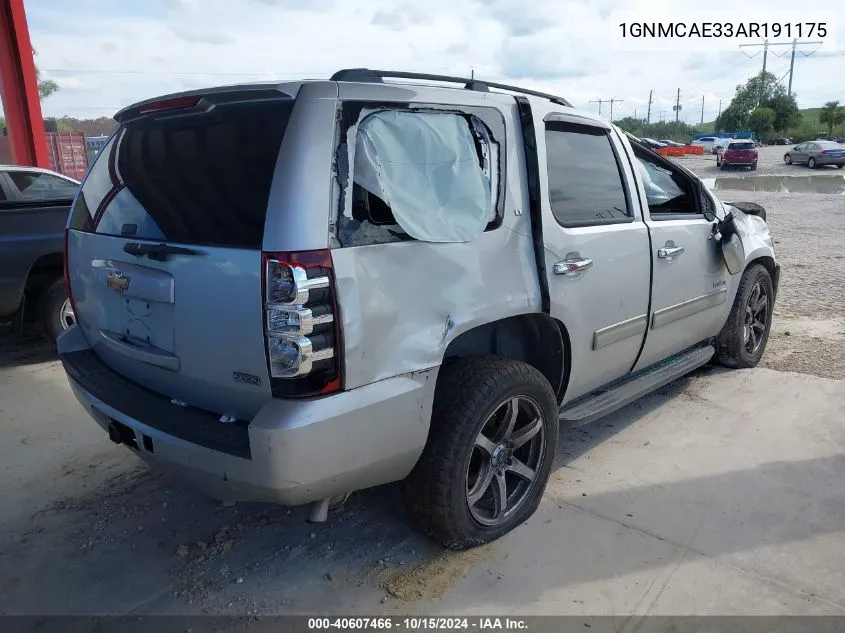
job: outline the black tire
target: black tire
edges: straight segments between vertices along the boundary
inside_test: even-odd
[[[845,164],[837,164],[837,168],[839,169],[843,169],[841,168],[845,167]]]
[[[757,169],[757,164],[756,162],[752,164],[750,169],[753,171],[756,171]]]
[[[760,264],[753,264],[744,271],[728,320],[716,340],[715,361],[728,368],[752,368],[758,364],[764,353],[770,331],[774,304],[774,293],[772,281],[768,270]],[[766,294],[768,304],[764,320],[764,329],[758,336],[759,346],[749,351],[746,336],[746,325],[747,309],[753,292],[759,283],[762,286]]]
[[[808,160],[807,166],[811,169],[815,169],[816,167],[816,162],[814,158],[810,157]]]
[[[791,155],[787,153],[787,154],[784,155],[784,163],[788,165],[792,164],[792,162]]]
[[[62,312],[65,303],[68,299],[63,278],[58,278],[49,285],[41,294],[38,300],[36,308],[39,322],[46,337],[54,344],[61,333],[73,323],[67,322]]]
[[[419,461],[403,484],[405,501],[414,522],[432,538],[450,549],[462,550],[496,540],[528,519],[537,509],[548,481],[558,440],[559,426],[555,394],[546,378],[536,369],[522,362],[498,357],[487,356],[459,359],[443,365],[438,378],[428,441]],[[476,518],[470,508],[468,485],[472,476],[470,469],[480,453],[476,445],[482,431],[490,426],[492,416],[516,396],[530,404],[539,415],[543,433],[541,443],[531,449],[538,460],[531,483],[518,479],[523,491],[509,516],[503,516],[500,525],[486,525]],[[489,488],[479,485],[495,499],[493,481],[490,477]]]

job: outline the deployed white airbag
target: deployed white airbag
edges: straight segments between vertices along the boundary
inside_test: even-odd
[[[358,125],[354,159],[354,181],[386,202],[402,230],[415,239],[432,242],[463,242],[472,240],[483,232],[492,215],[491,189],[490,182],[480,166],[473,136],[465,119],[452,113],[395,111],[378,111],[367,116]]]

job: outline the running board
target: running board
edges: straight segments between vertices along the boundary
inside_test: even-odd
[[[574,402],[560,409],[559,414],[560,419],[572,423],[575,427],[588,423],[597,418],[608,414],[636,400],[644,395],[661,387],[707,363],[716,351],[709,345],[694,349],[671,358],[649,369],[643,370],[630,379],[608,389],[603,390],[593,395],[578,399]]]

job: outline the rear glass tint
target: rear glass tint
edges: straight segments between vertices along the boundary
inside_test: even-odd
[[[754,149],[753,143],[745,142],[743,143],[730,143],[727,149],[738,150],[743,150]]]
[[[73,211],[71,228],[102,234],[181,243],[256,248],[261,246],[269,194],[279,150],[293,102],[287,99],[219,104],[205,112],[178,116],[147,117],[123,125],[99,154],[86,179]]]

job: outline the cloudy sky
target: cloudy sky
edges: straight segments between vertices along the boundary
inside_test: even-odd
[[[714,119],[721,101],[726,106],[737,84],[762,68],[760,49],[740,49],[734,41],[708,41],[687,45],[685,50],[657,50],[658,44],[637,42],[646,51],[622,50],[614,12],[624,8],[629,15],[657,16],[665,22],[703,16],[714,21],[735,19],[732,0],[446,0],[210,0],[25,0],[36,60],[44,76],[58,82],[60,91],[43,102],[44,115],[86,118],[112,114],[122,106],[151,96],[212,85],[303,77],[326,77],[338,68],[365,66],[467,76],[473,68],[477,77],[539,88],[565,96],[577,106],[597,111],[596,99],[623,99],[614,105],[614,118],[635,113],[644,118],[650,89],[654,89],[653,119],[674,118],[672,110],[677,88],[681,88],[682,120],[698,122],[704,95],[704,121]],[[796,59],[793,86],[802,107],[818,106],[830,99],[845,100],[845,36],[845,1],[801,6],[803,20],[828,19],[828,36],[823,45],[807,45]],[[795,0],[753,0],[743,3],[744,15],[761,22],[772,19],[774,9],[799,9]],[[780,78],[790,69],[786,46],[770,51],[767,68]]]

